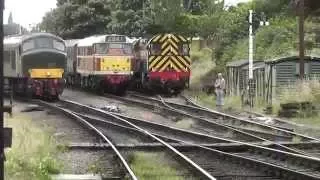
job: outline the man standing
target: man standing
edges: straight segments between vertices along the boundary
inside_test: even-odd
[[[224,95],[225,85],[225,81],[223,77],[222,78],[222,73],[218,73],[218,76],[215,82],[215,86],[216,98],[216,105],[218,110],[220,110],[224,104]]]

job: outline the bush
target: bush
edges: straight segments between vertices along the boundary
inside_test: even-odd
[[[191,58],[193,63],[200,61],[209,61],[211,60],[212,62],[212,50],[208,48],[203,48],[205,49],[197,50],[191,50]]]
[[[191,56],[192,60],[191,75],[191,88],[200,88],[202,85],[202,81],[201,83],[202,78],[208,74],[215,66],[215,64],[213,60],[212,59],[212,50],[208,48],[205,48],[199,51],[193,50],[192,49]]]

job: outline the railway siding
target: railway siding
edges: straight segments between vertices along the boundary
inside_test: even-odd
[[[248,164],[254,162],[259,164],[259,166],[265,166],[269,171],[276,172],[277,176],[290,176],[294,173],[296,177],[303,177],[309,179],[313,179],[318,177],[316,169],[319,168],[319,159],[287,152],[277,150],[253,145],[248,143],[243,143],[251,147],[246,150],[242,152],[238,151],[235,153],[228,153],[194,144],[193,145],[204,150],[211,152],[220,153],[232,159],[236,162],[241,161],[248,161]],[[295,172],[296,168],[307,169],[314,169],[309,172]],[[88,108],[94,111],[106,114],[108,114],[107,112],[86,106],[86,110]],[[187,144],[191,144],[192,143],[183,142]],[[284,164],[289,163],[287,167]],[[75,103],[70,101],[67,103]],[[146,133],[148,131],[142,130]],[[280,163],[284,161],[286,163]],[[242,160],[235,160],[240,159]]]

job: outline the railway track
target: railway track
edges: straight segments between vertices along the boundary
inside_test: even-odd
[[[275,127],[282,128],[287,130],[291,130],[298,126],[295,124],[291,122],[286,121],[278,118],[272,118],[272,122],[268,124]],[[212,110],[197,103],[191,98],[184,95],[179,96],[186,102],[186,104],[192,105],[192,106],[200,108],[205,110],[212,111]],[[245,111],[246,114],[251,115],[258,117],[264,117],[264,115],[263,114],[247,111]],[[232,114],[236,115],[234,116],[241,115],[239,114],[241,113],[237,112]],[[219,114],[221,112],[214,111],[214,112]],[[223,113],[220,114],[223,115]]]
[[[216,179],[187,157],[182,154],[168,143],[144,130],[135,125],[125,121],[120,118],[115,118],[120,122],[132,127],[127,127],[113,123],[108,122],[99,120],[88,116],[82,115],[77,112],[71,110],[67,108],[43,102],[39,102],[39,103],[48,107],[53,108],[69,116],[69,117],[77,119],[79,122],[83,123],[102,137],[107,143],[110,148],[114,151],[121,162],[119,166],[115,166],[112,171],[118,170],[120,166],[122,170],[122,175],[125,170],[126,178],[123,174],[120,179],[128,178],[131,179],[137,179],[139,178],[130,167],[128,163],[132,154],[132,150],[121,153],[121,151],[117,149],[116,144],[119,143],[148,143],[155,142],[160,143],[164,147],[160,152],[156,151],[155,153],[162,153],[166,154],[166,157],[171,157],[175,159],[174,161],[184,164],[180,167],[186,167],[187,172],[177,175],[183,177],[186,179],[198,179],[196,178],[205,179]],[[174,140],[166,139],[167,142],[172,142]],[[150,175],[152,179],[152,175]]]
[[[230,139],[249,142],[254,142],[258,141],[271,142],[269,138],[267,139],[259,133],[255,134],[247,132],[231,127],[222,124],[216,123],[206,119],[192,115],[186,113],[181,111],[174,108],[172,109],[169,107],[158,105],[163,102],[157,99],[145,97],[137,96],[147,101],[151,99],[152,102],[159,106],[158,109],[160,108],[167,113],[168,112],[180,115],[184,115],[192,118],[199,121],[196,122],[202,126],[200,130],[194,129],[193,127],[192,131],[196,131],[219,137],[225,139]],[[279,139],[278,135],[273,138],[274,142],[279,149],[286,151],[309,156],[314,156],[319,154],[315,153],[311,153],[290,147],[289,147],[277,142],[284,141],[293,141],[294,135],[298,137],[302,137],[303,141],[318,141],[317,139],[292,132],[287,130],[277,129],[277,130],[291,135],[290,138]],[[132,98],[124,97],[120,97],[116,96],[115,98],[119,100],[127,102],[147,108],[150,108],[150,106],[156,106],[150,102],[146,102]],[[203,131],[207,128],[212,131]],[[227,135],[231,132],[231,137]],[[210,133],[213,131],[215,133]]]
[[[172,115],[176,117],[183,117],[192,119],[195,123],[190,127],[195,131],[201,132],[217,136],[224,138],[228,138],[238,140],[251,142],[256,141],[264,141],[267,139],[272,140],[285,141],[292,140],[291,136],[280,134],[275,134],[255,131],[255,134],[238,129],[239,128],[230,127],[220,123],[217,123],[206,118],[193,115],[179,110],[164,106],[160,100],[155,99],[151,98],[145,99],[141,99],[108,95],[108,97],[136,105],[149,109],[153,109],[161,115],[167,116]],[[255,135],[260,133],[260,136]],[[175,122],[171,123],[174,124]]]
[[[236,168],[243,167],[254,168],[263,174],[255,174],[251,172],[249,176],[244,175],[248,178],[252,175],[252,179],[265,179],[269,178],[292,179],[320,179],[320,159],[297,154],[273,149],[260,146],[248,143],[236,142],[232,141],[230,142],[242,144],[241,145],[246,148],[239,148],[235,150],[231,148],[227,151],[223,151],[211,147],[207,147],[194,143],[168,137],[171,142],[178,141],[180,144],[192,146],[192,148],[179,149],[187,157],[201,166],[204,170],[208,172],[213,176],[219,179],[223,179],[226,173],[230,179],[233,173],[237,174],[237,177],[240,177],[242,171]],[[133,127],[138,130],[149,134],[154,133],[152,130],[139,127],[142,124],[136,125],[132,122],[128,122],[124,119],[108,112],[74,102],[68,101],[64,101],[68,107],[75,106],[81,107],[82,111],[103,117],[103,121],[112,121],[115,125],[120,125],[124,128],[128,128],[132,130]],[[226,162],[231,163],[236,170],[230,170],[229,174],[225,172],[225,168],[220,168],[228,166],[221,165]],[[122,120],[115,123],[115,119]],[[215,164],[218,160],[219,164]]]
[[[131,97],[135,97],[131,99],[129,98],[118,97],[124,100],[132,101],[137,100],[143,103],[143,101],[150,102],[157,104],[172,110],[177,113],[193,117],[198,119],[207,120],[212,123],[215,123],[227,127],[240,130],[238,131],[246,132],[251,134],[255,134],[260,137],[273,141],[289,140],[294,141],[294,140],[299,141],[320,141],[319,139],[305,135],[294,132],[286,128],[280,127],[276,127],[261,123],[240,118],[234,116],[219,112],[204,108],[205,107],[199,107],[199,105],[195,104],[191,106],[189,105],[175,103],[166,101],[162,98],[158,99],[135,94],[130,94]]]

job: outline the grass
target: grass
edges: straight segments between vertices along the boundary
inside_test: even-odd
[[[165,159],[165,155],[162,153],[155,153],[137,152],[132,155],[130,162],[130,165],[133,171],[137,176],[140,180],[160,180],[164,179],[169,180],[183,180],[184,178],[180,176],[178,176],[179,174],[177,170],[169,164],[167,163]]]
[[[5,121],[7,127],[13,127],[13,141],[12,148],[6,150],[5,175],[5,179],[12,180],[23,180],[27,179],[38,180],[50,180],[50,174],[58,174],[62,167],[56,158],[58,152],[56,143],[52,136],[46,132],[34,125],[32,121],[23,116],[18,116],[11,118],[6,118]]]
[[[318,116],[313,116],[315,117],[302,118],[304,117],[294,118],[290,119],[294,122],[298,123],[299,124],[303,124],[314,127],[319,127],[320,129],[320,117]]]

